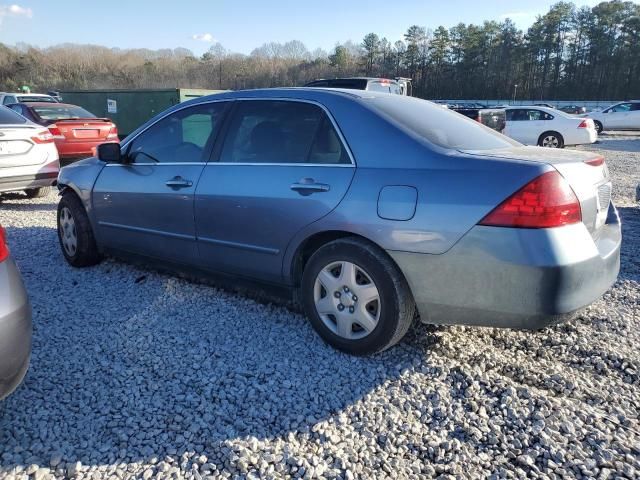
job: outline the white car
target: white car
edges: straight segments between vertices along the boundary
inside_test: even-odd
[[[604,109],[605,110],[590,112],[584,116],[593,119],[598,133],[604,130],[640,130],[640,99],[634,101],[630,101],[618,103]]]
[[[23,191],[31,198],[45,196],[49,191],[51,186],[55,184],[60,167],[58,153],[54,141],[54,137],[46,128],[31,122],[7,107],[0,106],[0,193],[18,191]]]
[[[5,105],[13,104],[17,103],[38,102],[45,102],[58,103],[58,100],[54,97],[50,95],[45,94],[17,93],[10,93],[0,92],[0,104]]]
[[[553,148],[562,148],[566,145],[593,144],[597,139],[597,133],[594,123],[591,119],[576,117],[555,109],[541,106],[513,106],[506,108],[506,125],[503,133],[508,136],[526,145],[535,145]]]

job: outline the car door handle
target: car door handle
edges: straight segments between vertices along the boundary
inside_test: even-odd
[[[330,185],[315,182],[315,180],[311,178],[303,178],[298,182],[292,184],[290,188],[295,191],[302,195],[309,195],[313,193],[322,192],[326,192],[330,190]]]
[[[193,185],[193,181],[187,180],[179,176],[177,176],[165,182],[165,185],[173,189],[177,189],[190,187]]]

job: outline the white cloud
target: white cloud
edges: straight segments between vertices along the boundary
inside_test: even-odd
[[[23,7],[16,4],[10,5],[0,5],[0,23],[7,17],[24,17],[29,19],[33,17],[33,12],[31,8]]]
[[[204,33],[202,34],[196,34],[192,35],[192,39],[195,40],[207,43],[214,43],[216,40],[211,33]]]

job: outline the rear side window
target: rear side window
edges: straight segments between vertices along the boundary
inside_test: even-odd
[[[304,102],[288,101],[257,101],[239,101],[222,149],[220,161],[226,163],[316,164],[336,164],[351,163],[348,155],[339,137],[327,115],[319,106]]]
[[[27,121],[24,117],[10,109],[6,107],[0,107],[0,125],[23,124],[27,122]]]
[[[399,88],[398,90],[397,84],[389,82],[375,81],[371,81],[368,85],[367,90],[372,91],[388,93],[399,93]]]
[[[11,95],[6,95],[3,100],[3,104],[6,105],[10,104],[17,103],[17,101],[16,97]]]
[[[469,118],[425,100],[397,95],[377,96],[373,98],[363,99],[364,104],[430,142],[443,148],[461,150],[485,150],[505,148],[522,145],[517,142],[492,130]]]
[[[633,111],[640,111],[640,102],[638,103],[633,103],[631,109]]]

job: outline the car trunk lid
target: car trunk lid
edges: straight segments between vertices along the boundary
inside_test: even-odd
[[[49,128],[55,136],[68,142],[87,142],[107,140],[113,126],[113,123],[108,119],[99,119],[84,119],[58,120],[53,124],[49,125]]]
[[[39,131],[44,129],[42,127],[36,128],[31,125],[2,125],[0,128],[0,168],[4,168],[20,166],[38,165],[44,163],[47,157],[46,153],[39,155],[32,152],[35,144],[32,138]]]
[[[551,165],[568,181],[580,202],[583,223],[595,238],[605,222],[611,198],[612,185],[608,169],[604,160],[601,156],[592,152],[585,152],[536,147],[514,147],[500,150],[476,152],[481,155],[499,159],[536,162]]]

